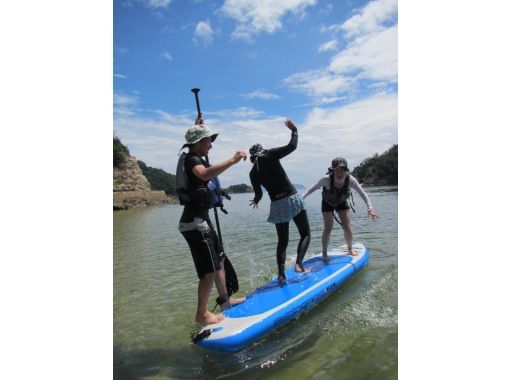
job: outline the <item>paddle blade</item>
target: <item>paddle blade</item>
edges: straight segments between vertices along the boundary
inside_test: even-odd
[[[225,255],[224,267],[225,273],[226,284],[228,295],[230,296],[238,291],[239,289],[238,281],[236,273],[233,266],[227,256]]]

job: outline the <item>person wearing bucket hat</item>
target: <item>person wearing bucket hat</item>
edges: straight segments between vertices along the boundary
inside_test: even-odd
[[[266,189],[271,200],[270,211],[267,221],[274,224],[276,228],[278,239],[276,254],[278,270],[278,281],[281,285],[286,281],[285,270],[285,259],[289,236],[289,220],[293,220],[297,227],[300,235],[300,240],[298,244],[295,272],[307,273],[311,271],[304,268],[302,262],[310,242],[310,229],[307,214],[304,203],[292,184],[279,160],[294,151],[297,147],[298,137],[297,128],[290,119],[286,119],[285,124],[292,132],[290,141],[288,145],[267,150],[259,144],[253,145],[250,150],[250,159],[253,164],[250,174],[251,183],[255,193],[255,197],[250,203],[255,209],[262,197],[261,185]]]
[[[372,220],[376,220],[378,216],[375,212],[368,196],[359,183],[350,173],[346,159],[342,157],[337,157],[332,160],[331,167],[329,167],[327,175],[319,179],[317,183],[309,188],[303,195],[303,200],[316,190],[322,187],[322,201],[321,208],[324,224],[324,228],[322,236],[322,250],[323,260],[327,262],[329,259],[327,254],[330,236],[333,226],[334,210],[338,213],[346,242],[349,255],[359,255],[352,247],[353,236],[350,221],[349,209],[353,207],[348,205],[349,197],[352,199],[351,188],[355,189],[364,201],[368,209],[368,213]]]
[[[226,257],[221,243],[209,217],[209,207],[203,199],[208,193],[208,184],[210,180],[222,173],[242,159],[246,161],[247,155],[244,151],[236,151],[232,157],[218,164],[211,166],[204,158],[212,148],[212,142],[216,140],[218,133],[213,133],[203,122],[203,118],[197,118],[196,125],[188,129],[185,135],[186,142],[181,149],[186,147],[190,150],[185,156],[183,152],[182,169],[185,174],[187,189],[189,196],[184,203],[184,209],[179,222],[179,230],[188,243],[199,280],[198,289],[198,303],[195,321],[202,324],[214,324],[219,322],[225,317],[214,314],[207,309],[208,300],[214,283],[219,294],[218,303],[223,311],[229,307],[243,302],[245,298],[236,298],[229,296],[226,283],[225,267]]]

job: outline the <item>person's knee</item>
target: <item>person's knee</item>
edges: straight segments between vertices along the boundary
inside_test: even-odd
[[[331,234],[333,226],[332,224],[325,224],[324,227],[324,231],[323,229],[324,234],[329,235]]]

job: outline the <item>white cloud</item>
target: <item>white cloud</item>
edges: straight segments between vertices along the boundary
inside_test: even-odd
[[[242,96],[248,99],[256,99],[269,100],[273,100],[280,99],[281,97],[275,94],[260,90],[257,90],[243,95]]]
[[[369,3],[362,9],[360,13],[352,17],[341,25],[341,29],[345,32],[347,37],[349,38],[357,36],[370,34],[384,29],[384,23],[393,19],[397,13],[397,0],[377,0]]]
[[[147,0],[146,3],[148,7],[153,8],[165,8],[173,1],[171,0]]]
[[[114,115],[121,117],[121,116],[128,117],[135,115],[137,107],[138,102],[138,98],[135,96],[113,93],[113,111]]]
[[[174,60],[173,59],[173,58],[170,53],[169,54],[166,50],[163,54],[162,52],[162,57],[170,61]]]
[[[327,70],[310,70],[310,71],[293,74],[289,77],[284,79],[283,83],[293,90],[304,93],[312,97],[318,97],[331,96],[347,90],[352,85],[352,80],[348,77],[331,73]]]
[[[114,73],[114,77],[124,79],[128,78],[125,76],[125,75],[117,73]]]
[[[335,39],[334,39],[324,43],[319,46],[318,51],[319,53],[329,51],[333,51],[338,49],[338,41]]]
[[[393,0],[377,0],[369,3],[355,15],[342,24],[333,25],[324,29],[331,32],[345,32],[344,37],[350,41],[343,50],[332,57],[328,66],[319,69],[311,70],[294,74],[284,79],[283,83],[293,90],[304,93],[313,98],[313,104],[328,104],[341,94],[345,94],[352,90],[359,90],[361,80],[368,89],[397,82],[397,67],[398,25],[385,25],[396,21],[397,3]],[[336,39],[319,45],[319,51],[324,51],[334,46],[332,41],[337,41]]]
[[[210,25],[208,20],[206,21],[201,21],[196,25],[194,33],[194,39],[193,37],[194,42],[198,44],[202,42],[204,46],[206,46],[210,45],[213,41],[214,36],[214,32]]]
[[[344,50],[331,59],[329,67],[329,71],[339,74],[345,74],[354,71],[361,71],[360,79],[384,80],[393,82],[397,80],[397,58],[398,54],[397,50],[398,30],[398,26],[394,26],[363,38],[357,39]]]
[[[255,35],[263,32],[270,33],[274,33],[282,28],[281,19],[288,13],[292,13],[298,15],[302,15],[306,8],[316,4],[317,0],[259,0],[255,1],[251,0],[226,0],[221,9],[223,14],[234,19],[238,22],[232,36],[233,39],[251,41]]]
[[[316,107],[308,113],[303,122],[295,120],[299,133],[299,141],[297,150],[281,161],[292,182],[310,186],[323,174],[333,158],[340,155],[346,157],[352,169],[364,159],[388,149],[397,141],[397,94],[380,94],[339,107]],[[114,130],[135,157],[150,166],[174,173],[179,151],[184,142],[184,133],[194,122],[194,115],[188,114],[176,115],[161,111],[155,111],[152,116],[143,117],[133,112],[129,115],[114,115]],[[209,155],[213,164],[229,159],[237,149],[247,151],[255,143],[259,143],[268,148],[286,145],[291,137],[283,122],[288,115],[267,115],[255,109],[245,107],[237,109],[228,109],[208,112],[206,122],[211,129],[219,135]],[[250,183],[248,174],[252,164],[247,161],[233,166],[219,177],[226,186],[241,183]],[[135,105],[137,100],[127,96],[117,96],[117,103],[125,105]]]

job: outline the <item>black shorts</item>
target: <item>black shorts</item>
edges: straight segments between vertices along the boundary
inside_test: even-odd
[[[321,210],[323,212],[333,212],[333,210],[339,211],[343,210],[347,210],[350,208],[347,202],[348,201],[345,201],[339,205],[334,207],[330,205],[323,200],[322,199]]]
[[[189,245],[195,266],[197,274],[200,279],[207,273],[212,273],[220,269],[222,261],[225,255],[221,244],[215,230],[211,228],[209,232],[205,233],[195,230],[191,231],[181,232]]]

